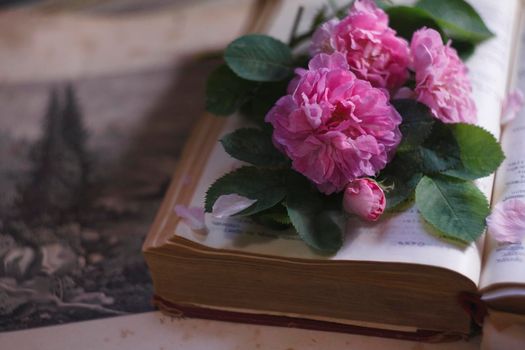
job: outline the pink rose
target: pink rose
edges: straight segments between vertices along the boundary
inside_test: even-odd
[[[343,206],[346,212],[351,214],[355,214],[367,221],[376,221],[384,211],[386,203],[385,195],[382,189],[374,180],[367,178],[360,178],[349,183],[346,187],[343,200]]]
[[[454,123],[461,122],[476,123],[476,109],[475,104],[471,97],[472,88],[467,74],[468,70],[458,56],[456,51],[450,45],[450,41],[447,45],[443,44],[440,34],[432,29],[423,28],[415,32],[412,38],[411,47],[416,84],[415,92],[417,100],[427,105],[438,119],[446,123]]]
[[[389,103],[387,96],[379,89],[372,87],[369,82],[358,79],[349,70],[343,54],[335,53],[331,55],[319,54],[310,61],[308,70],[297,69],[298,79],[292,80],[289,94],[279,99],[266,116],[266,121],[272,124],[274,129],[273,136],[274,143],[292,160],[292,167],[315,183],[321,191],[327,194],[343,190],[347,183],[357,178],[365,176],[373,176],[388,163],[401,139],[401,134],[397,126],[401,123],[401,117]]]
[[[334,33],[336,26],[340,23],[339,19],[335,18],[326,22],[319,26],[312,36],[311,40],[310,53],[312,57],[319,53],[326,53],[330,54],[336,51],[335,37]]]
[[[358,78],[367,80],[375,87],[385,88],[393,91],[402,86],[408,77],[409,55],[408,43],[402,38],[396,36],[396,32],[388,26],[388,17],[385,12],[377,7],[372,0],[357,0],[350,10],[348,16],[340,21],[332,20],[320,26],[313,36],[310,51],[312,55],[322,52],[327,53],[338,51],[345,55],[351,71],[355,73]]]
[[[488,232],[498,241],[515,243],[521,241],[525,235],[525,201],[518,199],[510,199],[503,202],[500,202],[495,205],[490,216],[486,219],[488,227]]]

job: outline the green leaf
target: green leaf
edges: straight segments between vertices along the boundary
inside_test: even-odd
[[[493,34],[487,27],[475,9],[464,0],[443,0],[439,1],[431,0],[419,0],[415,6],[426,11],[433,16],[447,35],[454,40],[459,40],[474,43],[478,43],[491,37]]]
[[[494,172],[504,160],[504,155],[500,145],[494,136],[489,132],[478,126],[469,124],[458,123],[451,125],[452,131],[460,149],[461,164],[458,168],[449,170],[444,173],[447,175],[457,177],[462,179],[471,180],[487,176]]]
[[[226,135],[220,140],[226,152],[235,158],[254,165],[271,167],[274,166],[286,165],[290,162],[283,154],[276,149],[271,140],[271,134],[255,128],[240,128],[231,133]]]
[[[287,210],[283,203],[279,203],[273,207],[258,213],[250,217],[257,223],[273,230],[284,230],[290,228],[291,222],[287,212]]]
[[[288,214],[294,227],[297,231],[300,237],[311,247],[317,250],[331,254],[336,253],[341,247],[343,243],[343,234],[344,218],[341,211],[322,211],[314,212],[304,205],[300,206],[295,205],[299,203],[295,203],[288,207]]]
[[[405,6],[393,6],[387,8],[386,11],[389,17],[389,26],[395,30],[396,30],[397,34],[410,41],[414,32],[422,28],[423,27],[432,28],[440,32],[444,41],[448,40],[447,39],[442,30],[439,24],[431,14],[421,8]]]
[[[485,219],[489,212],[488,201],[480,190],[471,182],[464,181],[444,176],[437,175],[431,177],[427,176],[423,177],[416,188],[416,204],[423,218],[447,237],[469,243],[475,241],[484,232],[485,226]]]
[[[284,178],[285,174],[283,170],[267,169],[246,166],[238,169],[225,175],[214,182],[209,188],[206,194],[205,203],[205,212],[211,212],[215,202],[221,195],[232,194],[236,194],[258,201],[237,215],[248,216],[272,207],[284,199],[286,192],[285,182]]]
[[[275,104],[278,99],[286,94],[286,92],[288,81],[284,81],[280,82],[274,82],[260,83],[258,87],[254,91],[251,98],[240,108],[241,111],[248,119],[260,124],[266,124],[264,121],[264,117]]]
[[[239,76],[247,80],[265,82],[283,80],[293,74],[293,61],[290,48],[285,44],[278,40],[268,36],[257,34],[252,34],[243,36],[235,40],[226,48],[224,56],[226,62],[231,69]]]
[[[400,161],[413,167],[417,167],[423,173],[428,174],[437,173],[456,168],[461,164],[459,146],[452,132],[450,125],[442,123],[438,120],[435,120],[430,134],[423,143],[423,144],[412,150],[398,152],[397,155],[400,159]]]
[[[286,205],[288,214],[292,224],[297,231],[300,237],[311,247],[320,251],[332,254],[338,251],[343,244],[344,228],[344,216],[340,207],[341,199],[339,196],[324,196],[317,191],[305,178],[298,174],[294,174],[289,178],[287,189]]]
[[[416,187],[423,175],[420,171],[403,162],[399,157],[395,157],[380,173],[377,179],[384,191],[386,198],[386,209],[388,210],[394,208],[411,197]]]
[[[403,139],[398,147],[399,151],[414,149],[414,147],[422,144],[429,135],[432,129],[435,119],[427,106],[412,99],[398,99],[391,102],[403,119],[402,123],[399,128],[403,135]]]
[[[257,83],[245,80],[239,77],[229,68],[225,65],[221,65],[211,73],[208,79],[206,89],[206,110],[211,113],[221,116],[225,116],[233,114],[243,104],[248,100],[252,91],[257,87]]]
[[[475,49],[475,44],[470,42],[457,40],[453,40],[452,43],[452,47],[455,48],[460,58],[464,61],[465,61],[474,53]]]

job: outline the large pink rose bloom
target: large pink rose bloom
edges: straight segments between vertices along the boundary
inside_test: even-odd
[[[408,77],[409,53],[408,43],[403,39],[396,36],[396,32],[388,26],[388,17],[385,12],[377,7],[372,0],[357,0],[350,10],[348,16],[340,21],[332,20],[320,26],[313,36],[310,51],[312,55],[322,52],[329,53],[336,51],[344,54],[351,70],[360,78],[369,81],[373,86],[387,89],[393,91],[402,86]]]
[[[458,56],[456,51],[450,45],[450,41],[447,45],[443,44],[440,34],[432,29],[423,28],[415,32],[412,38],[411,47],[416,84],[415,92],[417,100],[427,105],[438,119],[446,123],[454,123],[461,122],[476,123],[476,109],[475,104],[471,97],[472,88],[467,74],[468,70]]]
[[[401,123],[401,117],[389,103],[386,96],[382,90],[372,87],[369,82],[358,79],[348,68],[345,58],[340,52],[331,55],[319,54],[309,62],[309,70],[297,69],[298,78],[290,83],[290,94],[280,98],[266,116],[266,120],[274,126],[273,141],[292,161],[292,167],[315,183],[322,192],[328,194],[342,190],[348,182],[363,176],[373,176],[386,165],[401,140],[401,134],[397,126]]]

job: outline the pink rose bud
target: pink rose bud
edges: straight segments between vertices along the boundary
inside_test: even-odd
[[[359,178],[347,184],[344,194],[343,202],[343,206],[346,212],[357,215],[363,219],[369,221],[376,221],[384,211],[386,203],[385,195],[381,187],[374,180],[367,178]]]

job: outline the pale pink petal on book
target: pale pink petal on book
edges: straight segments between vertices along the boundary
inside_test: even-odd
[[[224,218],[232,216],[246,209],[256,202],[256,200],[251,199],[235,194],[221,195],[215,202],[212,208],[212,215],[217,218]]]
[[[174,209],[175,213],[179,216],[186,225],[195,231],[202,231],[206,229],[204,217],[204,209],[197,207],[189,207],[182,205],[176,205]]]
[[[500,242],[505,242],[516,243],[521,241],[525,235],[525,201],[518,199],[511,199],[497,203],[493,209],[491,214],[487,219],[488,230],[490,235]]]
[[[501,120],[501,124],[504,125],[508,123],[515,118],[517,114],[521,109],[523,107],[525,98],[523,92],[519,89],[515,89],[508,94],[505,99],[502,106]]]

